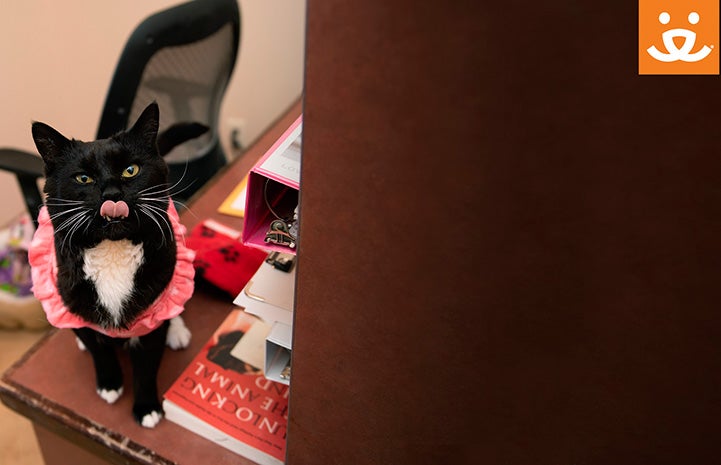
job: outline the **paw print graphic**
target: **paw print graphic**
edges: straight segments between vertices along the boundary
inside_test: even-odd
[[[194,266],[196,270],[196,274],[197,276],[202,278],[204,275],[206,271],[210,266],[210,264],[209,263],[205,261],[200,259],[196,259],[194,262]]]
[[[225,247],[218,250],[223,256],[225,262],[233,263],[237,263],[240,258],[240,254],[235,248]]]

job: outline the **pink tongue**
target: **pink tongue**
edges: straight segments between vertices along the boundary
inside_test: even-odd
[[[100,215],[104,217],[115,218],[126,218],[129,214],[129,208],[127,204],[123,201],[116,202],[108,200],[101,205],[100,210]]]

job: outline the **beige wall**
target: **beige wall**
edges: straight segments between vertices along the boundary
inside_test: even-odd
[[[29,128],[32,120],[40,120],[49,123],[68,136],[88,140],[94,137],[105,96],[117,59],[130,32],[146,16],[158,10],[181,2],[177,0],[128,0],[121,2],[82,0],[0,0],[0,147],[14,147],[35,151]],[[302,93],[302,86],[305,21],[305,0],[285,0],[278,2],[239,0],[242,18],[241,44],[237,65],[222,108],[221,128],[224,145],[229,145],[229,119],[242,119],[245,123],[243,140],[249,144],[285,109]],[[23,206],[13,177],[0,172],[0,225],[22,211]]]

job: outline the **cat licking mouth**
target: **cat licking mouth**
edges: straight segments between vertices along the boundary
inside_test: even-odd
[[[34,284],[33,292],[41,302],[50,323],[59,328],[71,328],[91,355],[96,375],[96,391],[105,400],[112,403],[122,394],[124,384],[116,349],[126,347],[129,353],[133,374],[133,414],[137,422],[146,427],[154,427],[163,415],[157,391],[157,374],[166,342],[177,348],[188,346],[190,334],[179,316],[193,291],[193,252],[184,246],[183,236],[185,232],[169,194],[168,169],[158,149],[159,108],[151,102],[131,128],[107,139],[85,142],[67,138],[47,124],[35,122],[32,127],[33,138],[45,165],[46,182],[44,190],[47,197],[38,219],[39,224],[29,252]]]

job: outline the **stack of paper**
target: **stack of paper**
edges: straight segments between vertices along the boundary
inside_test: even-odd
[[[265,374],[268,379],[282,383],[289,384],[290,377],[289,372],[290,355],[292,340],[292,331],[295,278],[295,265],[288,271],[282,271],[265,261],[233,302],[237,305],[244,308],[246,312],[257,316],[272,327],[266,338],[265,363]]]

